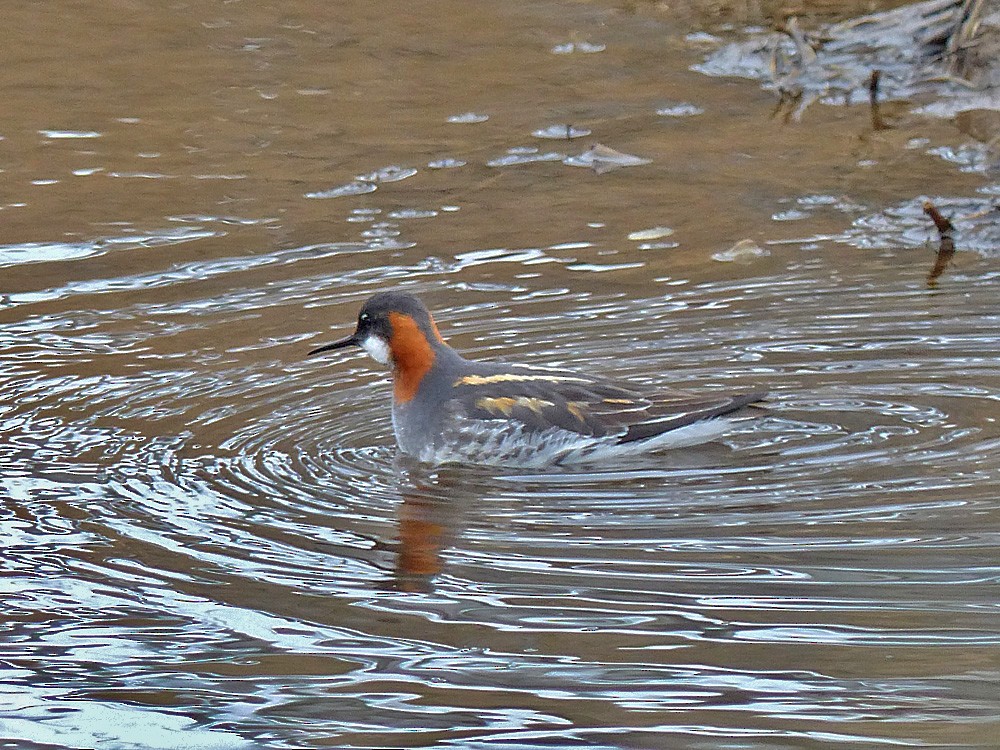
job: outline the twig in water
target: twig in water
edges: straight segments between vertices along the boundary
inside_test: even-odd
[[[932,220],[939,234],[940,240],[934,266],[928,274],[926,284],[932,288],[937,287],[937,281],[953,258],[956,249],[952,235],[954,227],[950,220],[941,214],[937,207],[929,201],[924,201],[923,210]]]
[[[945,235],[949,235],[955,229],[950,220],[943,216],[934,204],[929,201],[925,201],[923,205],[923,210],[933,221],[937,230],[943,239]]]
[[[870,101],[873,105],[877,104],[878,98],[878,87],[881,76],[881,71],[877,69],[873,69],[870,76],[869,83],[869,93]]]
[[[886,123],[881,114],[880,104],[878,100],[879,86],[881,75],[881,71],[877,69],[873,69],[868,83],[872,127],[875,131],[891,129],[893,127]]]

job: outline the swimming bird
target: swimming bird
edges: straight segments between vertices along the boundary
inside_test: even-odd
[[[355,345],[362,347],[375,361],[391,367],[393,378],[392,423],[399,448],[405,453],[432,464],[458,462],[529,468],[571,463],[594,462],[655,450],[696,445],[719,437],[731,426],[731,416],[765,397],[762,391],[701,396],[674,392],[652,392],[617,384],[589,374],[517,364],[468,360],[446,343],[429,311],[417,297],[401,291],[376,292],[362,305],[354,333],[338,341],[311,350],[310,356]]]

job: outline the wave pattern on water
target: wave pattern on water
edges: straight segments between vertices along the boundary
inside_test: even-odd
[[[66,307],[42,314],[33,299],[9,299],[25,311],[0,325],[11,362],[0,381],[12,398],[0,410],[5,566],[4,695],[18,704],[0,715],[4,734],[30,742],[79,744],[105,724],[124,747],[137,709],[168,746],[244,747],[281,738],[279,746],[413,742],[411,731],[483,748],[541,744],[705,747],[724,729],[777,748],[812,741],[900,745],[924,742],[941,723],[994,727],[997,701],[980,687],[1000,676],[988,667],[1000,640],[996,599],[997,448],[994,307],[969,307],[953,316],[913,278],[887,290],[860,271],[831,288],[794,263],[778,277],[664,285],[656,298],[528,286],[465,286],[465,270],[533,264],[589,248],[469,253],[436,265],[407,259],[403,242],[396,263],[364,267],[365,245],[308,246],[247,257],[187,263],[144,275],[75,282],[45,292]],[[468,467],[429,470],[398,458],[392,446],[386,378],[356,356],[306,361],[312,330],[351,322],[361,298],[402,278],[442,311],[442,328],[473,354],[595,368],[643,382],[707,388],[762,381],[774,390],[769,415],[718,445],[561,474],[506,474]],[[143,290],[131,304],[102,303],[106,291]],[[331,272],[324,264],[354,258],[354,270]]]

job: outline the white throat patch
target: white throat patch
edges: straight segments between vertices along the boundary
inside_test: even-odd
[[[390,352],[388,344],[384,339],[379,336],[372,334],[361,341],[361,345],[371,358],[383,365],[389,364],[390,360]]]

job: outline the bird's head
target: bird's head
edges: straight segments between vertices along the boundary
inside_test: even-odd
[[[394,292],[379,292],[366,300],[359,313],[356,330],[350,336],[309,351],[310,355],[331,351],[354,345],[362,347],[372,358],[381,363],[401,367],[415,366],[423,367],[434,358],[434,349],[439,346],[446,346],[430,313],[422,302],[410,293]]]

